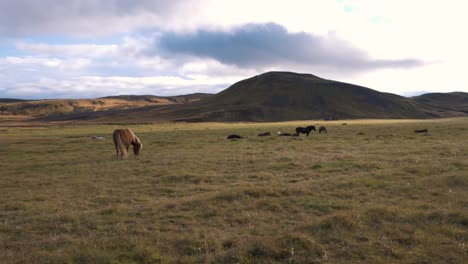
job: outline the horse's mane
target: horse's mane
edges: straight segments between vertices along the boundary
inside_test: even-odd
[[[137,137],[131,129],[125,129],[127,130],[131,133],[132,137],[132,142],[133,144],[137,144],[139,145],[139,149],[142,149],[143,147],[143,145],[139,138]]]

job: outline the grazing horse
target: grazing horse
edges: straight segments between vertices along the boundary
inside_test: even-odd
[[[239,135],[235,134],[232,134],[228,136],[227,139],[241,139],[243,138]]]
[[[428,129],[423,129],[421,130],[416,130],[413,132],[418,133],[427,133],[428,131]]]
[[[143,147],[143,145],[138,137],[136,136],[132,130],[128,129],[118,129],[114,131],[113,135],[113,139],[115,146],[118,160],[119,159],[127,159],[128,157],[128,149],[130,145],[133,145],[133,150],[136,157],[139,153],[139,152]]]
[[[302,133],[307,135],[308,136],[311,131],[316,131],[315,126],[308,126],[305,128],[301,127],[297,127],[295,131],[296,131],[296,134],[300,135]]]
[[[319,130],[320,135],[323,131],[323,133],[327,133],[327,130],[325,126],[321,126],[320,125]]]
[[[267,136],[271,136],[271,133],[269,132],[266,132],[258,134],[259,137]]]

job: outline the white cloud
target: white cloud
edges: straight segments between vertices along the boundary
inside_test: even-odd
[[[51,70],[56,71],[80,70],[85,68],[90,65],[91,61],[85,58],[62,59],[56,58],[27,57],[7,57],[3,58],[0,58],[0,68],[3,73],[6,74],[8,73],[14,77],[21,71],[38,71],[36,72],[44,71],[44,74]]]
[[[7,57],[3,58],[0,58],[0,65],[10,65],[29,66],[36,65],[50,67],[55,67],[59,66],[62,62],[60,59],[52,58],[47,58],[27,57]]]
[[[29,82],[17,83],[12,87],[3,91],[3,95],[7,97],[34,98],[93,98],[111,95],[128,94],[155,94],[165,96],[191,93],[195,89],[199,92],[204,92],[211,93],[218,92],[229,84],[236,81],[229,77],[214,78],[202,75],[191,75],[191,79],[172,76],[142,77],[115,77],[85,76],[62,80],[43,78],[36,82]]]
[[[119,49],[118,45],[105,45],[83,44],[54,45],[50,44],[42,43],[33,43],[21,42],[16,45],[16,47],[18,50],[42,56],[63,57],[61,56],[74,57],[96,57],[111,56],[115,56],[119,54]]]

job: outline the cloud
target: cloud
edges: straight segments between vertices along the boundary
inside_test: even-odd
[[[139,28],[154,27],[169,28],[186,27],[190,25],[189,13],[194,12],[203,6],[203,1],[198,0],[98,0],[23,0],[16,0],[12,1],[0,1],[0,36],[15,36],[44,34],[85,35],[83,36],[98,35],[107,35],[115,33],[128,32]]]
[[[107,45],[85,44],[78,44],[56,45],[49,44],[43,43],[31,43],[21,42],[16,45],[17,50],[34,54],[42,56],[63,57],[79,57],[77,56],[91,57],[115,56],[119,53],[119,49],[118,45]]]
[[[69,75],[68,72],[72,72],[74,74],[82,74],[82,70],[86,69],[91,64],[90,60],[83,58],[66,59],[52,58],[24,57],[6,57],[4,58],[0,58],[0,71],[1,75],[0,81],[4,80],[8,80],[12,82],[24,80],[33,80],[34,78],[38,78],[42,76],[65,76]]]
[[[266,24],[248,24],[227,32],[219,31],[199,30],[195,33],[187,34],[180,34],[171,32],[160,35],[156,40],[151,52],[158,53],[168,57],[182,55],[203,58],[209,58],[214,59],[224,64],[235,65],[239,67],[262,68],[267,67],[299,65],[312,67],[327,68],[345,72],[365,71],[384,68],[408,68],[422,66],[423,62],[417,59],[373,59],[364,51],[355,47],[333,34],[323,36],[306,33],[290,33],[283,26],[272,23]]]
[[[195,91],[199,92],[214,93],[223,89],[234,80],[228,77],[222,78],[213,78],[201,75],[198,76],[194,75],[190,79],[181,77],[171,76],[143,77],[115,77],[85,76],[77,77],[64,80],[59,79],[43,78],[37,81],[16,83],[7,89],[0,90],[0,97],[21,98],[27,99],[48,98],[93,98],[111,95],[132,94],[136,95],[147,94],[154,94],[162,96],[185,94],[193,93]]]
[[[240,80],[271,70],[284,70],[310,72],[326,77],[322,73],[332,71],[342,73],[366,71],[373,69],[416,67],[420,61],[408,59],[396,60],[381,60],[373,59],[365,52],[332,34],[323,36],[306,33],[291,33],[278,24],[248,24],[231,30],[219,31],[206,29],[184,34],[171,31],[151,31],[144,35],[127,35],[115,44],[92,44],[84,43],[62,44],[40,43],[21,41],[16,43],[16,48],[23,56],[0,57],[0,97],[39,98],[61,98],[94,97],[121,94],[143,94],[172,95],[196,92],[217,92]]]
[[[56,44],[25,42],[20,42],[16,44],[16,49],[24,56],[12,56],[0,58],[0,65],[4,65],[6,69],[15,68],[20,71],[19,65],[26,65],[38,72],[43,72],[46,77],[51,73],[44,71],[44,66],[60,66],[55,68],[70,76],[91,75],[112,76],[110,75],[133,76],[141,76],[149,74],[154,74],[154,70],[163,70],[173,65],[157,57],[139,56],[140,50],[147,46],[145,43],[145,38],[136,38],[126,37],[118,44]],[[67,71],[69,70],[81,70],[79,71]],[[61,72],[55,72],[55,76]]]

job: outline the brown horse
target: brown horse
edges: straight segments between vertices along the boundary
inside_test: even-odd
[[[143,145],[138,137],[134,134],[132,130],[128,129],[118,129],[114,131],[113,135],[113,139],[115,146],[118,160],[119,159],[127,159],[128,157],[128,149],[130,145],[133,145],[133,150],[136,157],[139,153],[139,152],[143,147]]]

